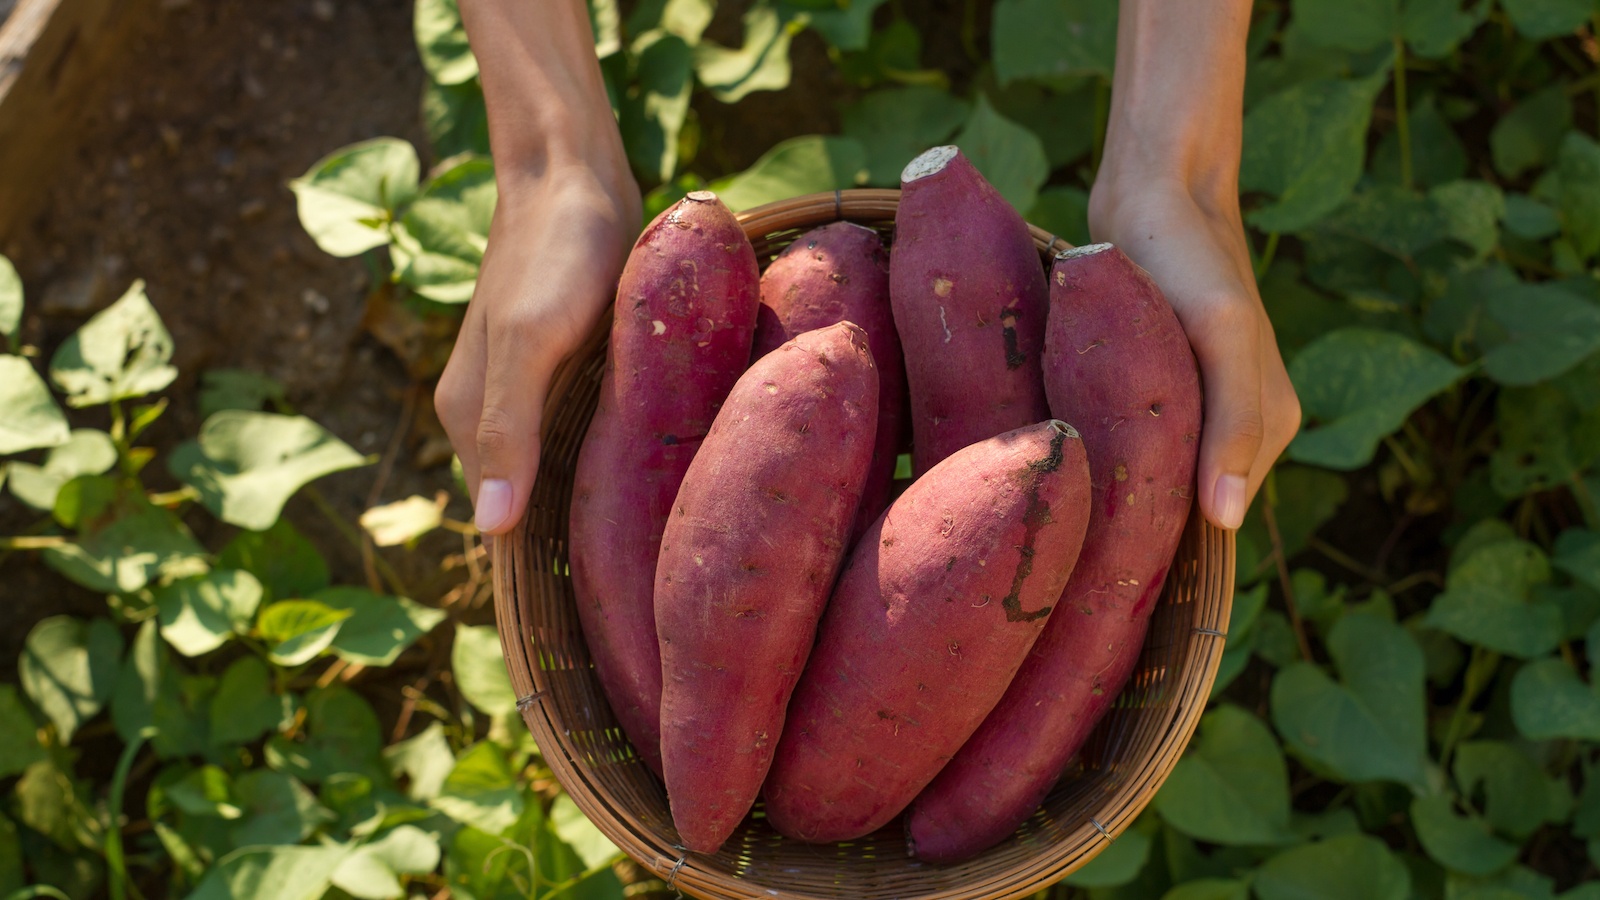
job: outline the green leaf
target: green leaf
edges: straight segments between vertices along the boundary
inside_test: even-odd
[[[402,500],[369,509],[360,516],[360,524],[369,534],[377,546],[384,547],[408,544],[439,527],[443,520],[443,511],[446,495],[441,492],[434,501],[420,495],[414,495]]]
[[[9,466],[9,488],[16,497],[34,508],[46,511],[53,510],[60,488],[68,481],[82,475],[100,475],[110,470],[117,462],[116,446],[106,433],[95,429],[74,429],[66,442],[57,445],[51,450],[42,467],[14,460]]]
[[[8,348],[14,352],[20,349],[19,335],[23,309],[23,287],[19,276],[11,261],[0,254],[0,337],[4,337]]]
[[[841,111],[843,135],[859,142],[865,152],[868,184],[878,187],[899,187],[902,169],[911,159],[931,147],[945,142],[967,118],[970,105],[940,88],[924,84],[875,90]]]
[[[305,175],[291,182],[301,224],[321,249],[335,257],[353,256],[390,242],[388,224],[416,193],[421,168],[415,150],[408,141],[386,137],[349,145],[316,162]]]
[[[87,794],[86,785],[74,782],[71,776],[51,758],[32,764],[16,783],[10,808],[21,823],[46,838],[56,847],[76,855],[98,844],[102,827],[88,807],[85,799]],[[40,859],[30,859],[36,871],[40,868]]]
[[[469,626],[457,624],[452,651],[452,668],[457,688],[474,707],[490,715],[507,715],[515,712],[517,699],[509,678],[498,633],[494,626]]]
[[[1528,663],[1516,672],[1511,689],[1511,713],[1518,732],[1532,740],[1547,740],[1565,738],[1600,742],[1600,696],[1583,683],[1569,665],[1558,657]]]
[[[1176,886],[1162,896],[1160,900],[1249,900],[1249,884],[1244,881],[1228,879],[1207,878],[1187,882]]]
[[[1236,591],[1231,607],[1227,633],[1226,645],[1210,695],[1212,699],[1219,697],[1247,666],[1255,651],[1256,641],[1256,625],[1266,601],[1267,587],[1266,582],[1260,582],[1254,589]]]
[[[265,734],[281,727],[291,719],[293,704],[289,696],[276,693],[272,687],[270,673],[265,663],[255,656],[244,656],[233,662],[224,673],[210,705],[210,743],[215,746],[237,745],[250,743]]]
[[[280,518],[266,531],[242,531],[221,550],[217,567],[243,570],[251,573],[261,582],[269,598],[284,599],[309,596],[330,585],[328,565],[316,548],[284,518]]]
[[[1545,165],[1555,160],[1563,137],[1572,127],[1572,105],[1564,84],[1557,82],[1527,96],[1515,107],[1496,121],[1490,133],[1490,147],[1495,170],[1508,179],[1517,179],[1530,169]]]
[[[1423,784],[1426,743],[1423,655],[1410,635],[1401,627],[1374,616],[1356,614],[1343,616],[1329,634],[1328,648],[1341,676],[1337,683],[1309,662],[1296,662],[1283,669],[1274,680],[1270,696],[1273,721],[1288,746],[1300,756],[1350,782],[1387,780],[1415,786]]]
[[[1507,330],[1509,340],[1489,350],[1484,359],[1484,370],[1495,380],[1508,385],[1531,385],[1567,371],[1600,348],[1600,306],[1556,284],[1522,284],[1489,297],[1486,306],[1489,315]]]
[[[1438,185],[1429,191],[1428,198],[1443,215],[1448,236],[1470,248],[1481,258],[1491,252],[1500,242],[1498,223],[1506,212],[1506,197],[1498,187],[1482,181],[1460,180]]]
[[[738,49],[730,49],[706,40],[694,47],[694,65],[698,79],[719,101],[734,103],[757,90],[781,90],[790,84],[789,44],[801,24],[786,18],[771,2],[757,2],[743,14],[744,44]]]
[[[632,166],[651,180],[667,182],[675,175],[679,164],[680,137],[690,106],[690,98],[694,82],[693,51],[685,39],[663,32],[653,32],[641,37],[634,45],[636,75],[620,105],[620,130]]]
[[[1056,90],[1036,82],[1022,81],[1014,82],[1004,88],[982,82],[981,91],[1001,115],[1021,125],[1038,136],[1044,147],[1049,167],[1054,170],[1072,163],[1089,154],[1096,138],[1096,80],[1073,79]]]
[[[397,223],[390,248],[392,261],[399,279],[423,297],[442,303],[465,303],[471,298],[488,239],[489,228],[497,198],[493,165],[488,159],[472,157],[433,177]]]
[[[491,741],[480,741],[463,753],[444,782],[438,795],[430,800],[430,805],[457,821],[493,833],[498,833],[514,824],[523,811],[524,800],[515,775],[499,745]]]
[[[1411,807],[1411,817],[1420,842],[1431,857],[1451,870],[1473,875],[1488,875],[1505,867],[1518,856],[1520,848],[1495,837],[1487,824],[1475,814],[1461,815],[1455,810],[1452,798],[1446,794],[1413,799]]]
[[[77,523],[84,528],[77,542],[48,548],[43,553],[46,563],[69,579],[92,590],[107,593],[133,593],[155,579],[184,577],[206,571],[203,550],[170,510],[153,506],[139,493],[116,498],[115,517],[102,527],[99,520]],[[80,478],[65,484],[58,499],[58,516],[73,487],[87,480]]]
[[[202,376],[198,405],[202,417],[208,417],[219,411],[230,409],[258,411],[267,403],[282,404],[287,397],[282,384],[270,376],[257,372],[232,368],[218,368],[205,371]]]
[[[773,147],[744,172],[713,183],[712,188],[729,208],[738,212],[766,203],[810,193],[853,187],[863,175],[866,163],[865,152],[857,141],[847,138],[812,135],[789,139]]]
[[[319,900],[331,885],[333,874],[352,851],[348,846],[335,844],[317,847],[282,846],[241,848],[222,858],[207,873],[186,900]]]
[[[123,649],[120,634],[109,620],[98,618],[85,621],[66,616],[53,616],[38,622],[28,633],[18,665],[21,686],[35,705],[55,726],[62,744],[69,743],[75,731],[99,712],[111,695]]]
[[[349,616],[339,627],[330,646],[333,652],[345,660],[370,666],[389,666],[419,637],[435,628],[446,617],[443,611],[421,605],[407,598],[375,594],[363,588],[333,587],[319,592],[312,598],[330,609],[349,612]]]
[[[1500,432],[1500,442],[1489,461],[1494,490],[1507,499],[1576,483],[1600,456],[1600,408],[1584,412],[1577,409],[1568,396],[1555,385],[1542,384],[1527,388],[1502,389],[1497,399],[1496,422]]]
[[[464,153],[489,155],[487,112],[481,88],[476,78],[457,85],[440,85],[430,80],[424,87],[422,101],[422,117],[436,159],[445,159]]]
[[[1109,80],[1113,70],[1119,5],[1113,0],[999,0],[994,6],[992,33],[992,53],[996,75],[1002,85],[1020,79],[1055,80],[1070,76],[1093,75]]]
[[[147,619],[138,632],[126,657],[111,700],[112,719],[118,734],[126,742],[134,740],[147,729],[154,729],[151,745],[157,756],[166,759],[196,755],[207,752],[209,724],[205,713],[210,707],[214,679],[186,675],[172,660],[154,619]]]
[[[297,666],[310,661],[331,645],[342,623],[354,614],[350,609],[336,609],[315,600],[295,599],[274,602],[262,610],[257,628],[260,635],[270,646],[269,658],[276,664],[284,666]]]
[[[336,870],[332,879],[334,885],[352,896],[366,900],[389,900],[405,896],[405,890],[398,876],[405,874],[418,875],[433,872],[439,865],[441,854],[438,838],[414,826],[402,825],[389,832],[381,839],[359,846]]]
[[[1484,810],[1486,819],[1496,830],[1519,840],[1525,840],[1544,824],[1564,821],[1572,807],[1572,797],[1564,779],[1548,777],[1536,762],[1515,745],[1504,741],[1465,741],[1456,748],[1454,767],[1455,779],[1468,797],[1479,785],[1483,787],[1486,799]]]
[[[309,783],[319,783],[337,773],[355,773],[369,776],[377,783],[386,783],[386,771],[378,759],[384,743],[377,716],[365,700],[348,688],[337,686],[313,690],[306,701],[308,723],[304,742],[298,743],[284,739],[281,735],[272,737],[267,744],[266,755],[269,765]]]
[[[1408,44],[1418,56],[1429,59],[1437,59],[1448,55],[1477,29],[1489,12],[1490,4],[1484,0],[1470,0],[1466,9],[1461,8],[1464,0],[1408,0],[1402,12],[1402,32]]]
[[[296,844],[308,837],[322,824],[332,819],[331,813],[322,807],[306,787],[290,775],[266,769],[258,769],[244,772],[235,782],[234,794],[245,815],[229,827],[234,846]]]
[[[1041,190],[1033,207],[1026,215],[1027,221],[1066,240],[1077,247],[1091,242],[1087,222],[1088,194],[1079,189],[1071,187],[1051,187]]]
[[[1564,530],[1555,541],[1553,562],[1555,566],[1595,590],[1600,590],[1600,533],[1577,528]]]
[[[537,832],[527,834],[528,844],[521,843],[523,828],[518,828],[519,837],[508,839],[467,825],[456,830],[450,841],[445,861],[444,874],[454,893],[466,900],[523,900],[532,895],[531,889],[534,852],[529,847],[537,845]],[[529,804],[526,819],[539,817],[538,804]],[[540,871],[541,879],[549,879],[548,873]]]
[[[598,58],[605,58],[621,50],[620,35],[620,11],[616,0],[586,0],[591,27],[594,35],[595,52]]]
[[[1292,0],[1293,28],[1319,45],[1354,53],[1374,50],[1389,44],[1401,29],[1399,0]]]
[[[185,815],[206,818],[233,820],[243,815],[243,811],[233,801],[233,789],[232,782],[227,772],[215,765],[205,765],[192,770],[176,781],[165,785],[160,789],[163,796]]]
[[[577,854],[587,869],[593,869],[615,860],[621,853],[614,843],[599,830],[568,795],[563,793],[554,800],[550,808],[548,820],[550,826],[563,843],[572,848]]]
[[[1370,461],[1381,439],[1401,427],[1410,413],[1461,377],[1464,371],[1430,349],[1395,332],[1349,327],[1321,337],[1295,356],[1288,369],[1307,418],[1320,424],[1305,430],[1289,445],[1290,459],[1336,469],[1355,469]]]
[[[1560,209],[1565,231],[1581,258],[1588,259],[1600,251],[1600,144],[1580,132],[1572,131],[1564,137],[1559,149],[1557,166],[1560,182]]]
[[[199,491],[202,504],[225,522],[256,530],[265,530],[277,520],[287,499],[302,486],[325,475],[367,464],[365,458],[313,421],[304,417],[241,411],[223,411],[212,416],[202,425],[198,440],[182,444],[170,455],[169,468],[173,474]]]
[[[0,778],[6,778],[21,773],[33,764],[45,758],[45,752],[38,739],[37,728],[33,718],[19,698],[15,685],[0,685]]]
[[[1469,162],[1466,149],[1446,118],[1441,114],[1433,95],[1427,95],[1412,105],[1409,121],[1413,182],[1417,187],[1428,188],[1461,179],[1467,175]],[[1401,184],[1403,170],[1398,130],[1390,132],[1380,141],[1371,161],[1370,172],[1373,177],[1394,185]]]
[[[820,35],[834,48],[844,51],[857,51],[867,48],[871,30],[872,13],[887,0],[839,0],[824,7],[812,9],[807,13],[808,26]]]
[[[630,34],[642,35],[649,31],[658,28],[678,37],[691,46],[700,43],[702,35],[714,17],[715,3],[711,0],[645,0],[636,5],[626,24],[625,30]]]
[[[442,723],[436,721],[414,737],[392,744],[382,752],[391,774],[397,778],[404,774],[408,781],[406,795],[413,800],[426,801],[437,796],[448,776],[455,766],[455,759]]]
[[[1547,239],[1559,233],[1561,225],[1557,212],[1553,207],[1521,193],[1506,194],[1506,208],[1502,218],[1507,229],[1518,237],[1536,241]]]
[[[462,23],[456,0],[417,0],[414,7],[414,34],[423,65],[434,82],[447,85],[462,83],[478,76],[478,64],[469,46],[466,32]]]
[[[70,431],[63,413],[29,360],[18,356],[0,355],[0,454],[10,454],[41,447],[49,447],[61,444],[69,439]]]
[[[1100,852],[1087,864],[1068,875],[1061,883],[1079,888],[1111,888],[1129,884],[1137,877],[1149,859],[1152,842],[1150,834],[1136,823]]]
[[[1381,841],[1366,835],[1352,835],[1331,838],[1287,850],[1266,861],[1256,875],[1255,890],[1259,900],[1406,900],[1410,897],[1410,878],[1404,865]]]
[[[186,656],[200,656],[218,648],[235,635],[247,633],[263,595],[262,586],[252,574],[236,570],[214,570],[206,575],[174,582],[157,590],[154,595],[164,638],[179,652]]]
[[[955,143],[979,171],[1018,212],[1032,209],[1041,188],[1049,176],[1049,167],[1043,145],[1037,135],[995,111],[986,97],[980,94],[973,110],[961,131],[955,138]]]
[[[1501,0],[1502,5],[1518,32],[1531,40],[1543,40],[1572,34],[1595,13],[1594,0]]]
[[[1260,230],[1286,232],[1304,229],[1334,211],[1350,196],[1360,178],[1364,160],[1364,142],[1375,97],[1386,81],[1387,72],[1382,71],[1362,80],[1315,80],[1291,86],[1259,103],[1246,116],[1240,177],[1241,189],[1272,194],[1277,201],[1250,212],[1247,219]]]
[[[1291,841],[1288,767],[1271,731],[1251,714],[1235,706],[1222,705],[1201,719],[1199,736],[1184,757],[1180,759],[1153,803],[1167,824],[1192,837],[1212,843],[1240,845],[1264,845]]]
[[[136,281],[121,298],[89,320],[56,350],[49,370],[56,387],[66,393],[69,406],[83,407],[143,396],[166,387],[177,377],[177,370],[169,364],[173,350],[172,338],[146,296],[143,281]]]
[[[1408,258],[1446,239],[1449,232],[1449,223],[1443,211],[1426,196],[1397,187],[1378,187],[1358,193],[1344,206],[1319,226],[1333,233],[1368,243],[1401,258]]]
[[[1542,655],[1554,649],[1562,638],[1564,621],[1561,608],[1552,601],[1535,596],[1532,588],[1550,581],[1549,561],[1537,546],[1523,541],[1506,541],[1479,548],[1450,571],[1446,590],[1435,598],[1425,618],[1427,626],[1444,631],[1471,644],[1524,659]]]

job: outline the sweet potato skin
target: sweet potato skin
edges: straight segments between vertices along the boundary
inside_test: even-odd
[[[761,297],[752,361],[759,359],[800,334],[845,320],[864,329],[879,378],[877,432],[872,463],[852,531],[852,541],[858,539],[887,506],[898,455],[906,426],[906,390],[904,362],[889,303],[889,256],[877,231],[843,220],[816,228],[795,239],[768,267],[761,279]]]
[[[653,607],[654,571],[662,533],[682,478],[717,412],[748,361],[756,314],[759,275],[754,251],[731,212],[710,192],[695,192],[661,214],[640,235],[621,275],[598,405],[577,460],[569,522],[569,555],[577,610],[599,680],[625,733],[650,769],[661,772],[659,717],[661,673]]]
[[[971,856],[1003,840],[1036,809],[1124,686],[1140,654],[1146,628],[1190,512],[1202,409],[1198,370],[1184,330],[1152,279],[1116,248],[1099,244],[1062,254],[1051,273],[1051,307],[1044,358],[1045,382],[1053,413],[1074,423],[1082,435],[1093,483],[1093,506],[1086,539],[1057,609],[1000,703],[951,762],[915,801],[906,820],[915,856],[931,862],[952,862]]]
[[[1049,418],[1040,365],[1048,297],[1044,268],[1025,221],[955,148],[935,148],[908,166],[899,203],[891,259],[891,297],[894,319],[905,355],[912,418],[914,474],[920,475],[955,451],[974,442]],[[950,155],[941,168],[928,174],[913,171],[921,161]]]
[[[1083,540],[1089,501],[1087,464],[1075,432],[1063,422],[1047,421],[990,438],[956,452],[915,482],[889,508],[856,547],[824,616],[817,643],[790,703],[788,719],[764,791],[768,821],[783,835],[806,841],[847,840],[865,835],[893,820],[950,758],[994,705],[1044,626]]]
[[[876,419],[878,378],[864,331],[850,322],[804,333],[757,361],[736,384],[685,476],[664,534],[656,571],[655,610],[663,670],[661,716],[664,777],[680,841],[694,852],[714,853],[753,806],[769,767],[791,694],[815,639],[817,625],[837,575],[871,459]]]

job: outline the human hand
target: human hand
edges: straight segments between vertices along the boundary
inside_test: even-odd
[[[1221,528],[1237,529],[1266,474],[1300,427],[1301,411],[1257,288],[1235,192],[1199,198],[1181,179],[1124,176],[1106,167],[1097,180],[1090,204],[1090,227],[1095,240],[1113,243],[1151,275],[1175,310],[1195,352],[1202,377],[1205,404],[1197,478],[1200,505],[1206,517]]]
[[[485,535],[505,532],[522,517],[538,468],[543,407],[554,369],[583,343],[613,299],[619,274],[641,222],[641,199],[635,182],[625,170],[607,176],[584,165],[561,171],[546,170],[537,179],[518,182],[503,178],[479,280],[453,351],[435,392],[436,411],[459,457],[476,512],[476,525]]]

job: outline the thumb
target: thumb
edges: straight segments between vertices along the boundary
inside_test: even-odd
[[[491,334],[483,403],[476,434],[478,479],[474,523],[483,534],[499,534],[508,531],[522,518],[536,477],[540,453],[540,430],[544,403],[553,368],[546,355],[533,350],[537,343],[518,340],[513,333]]]
[[[1229,311],[1211,318],[1192,337],[1204,388],[1204,419],[1201,435],[1198,486],[1202,511],[1215,525],[1232,531],[1240,528],[1252,495],[1251,474],[1263,443],[1262,382],[1258,329],[1249,316],[1238,322]]]

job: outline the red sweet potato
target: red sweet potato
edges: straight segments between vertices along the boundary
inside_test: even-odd
[[[1049,294],[1040,258],[1025,221],[955,147],[938,147],[919,156],[904,169],[891,258],[891,297],[894,319],[904,351],[912,415],[914,472],[919,475],[963,446],[1049,417],[1039,361]]]
[[[1088,518],[1088,468],[1078,436],[1065,422],[1051,420],[995,436],[959,450],[913,483],[876,522],[854,551],[820,625],[818,640],[791,701],[788,717],[764,791],[768,821],[782,834],[806,841],[846,840],[869,834],[898,815],[966,740],[997,701],[1041,631],[1074,563]]]
[[[653,608],[654,573],[662,531],[684,475],[716,413],[748,362],[756,314],[759,274],[753,248],[730,211],[709,190],[692,193],[656,218],[639,237],[621,274],[598,406],[577,458],[569,525],[571,574],[578,613],[598,678],[623,729],[648,766],[660,773],[659,724],[661,671]]]
[[[735,385],[685,476],[663,536],[655,583],[655,610],[663,670],[661,716],[664,775],[674,821],[683,844],[695,852],[714,853],[753,806],[768,771],[791,694],[815,639],[817,626],[837,575],[872,456],[879,379],[863,329],[847,322],[804,333],[757,361]]]
[[[1123,687],[1139,655],[1147,625],[1190,512],[1202,407],[1198,372],[1189,343],[1176,316],[1149,276],[1109,243],[1063,251],[1052,268],[1051,305],[1044,357],[1045,383],[1053,413],[1077,424],[1087,453],[1094,498],[1088,534],[1057,609],[1000,703],[934,782],[915,801],[906,821],[916,857],[944,863],[969,857],[1004,839],[1037,808]]]
[[[802,234],[770,264],[761,279],[761,299],[752,359],[758,359],[799,334],[842,321],[850,321],[864,329],[879,378],[877,432],[872,463],[851,534],[852,544],[887,506],[905,423],[906,393],[904,363],[889,304],[889,259],[877,231],[842,220]]]

